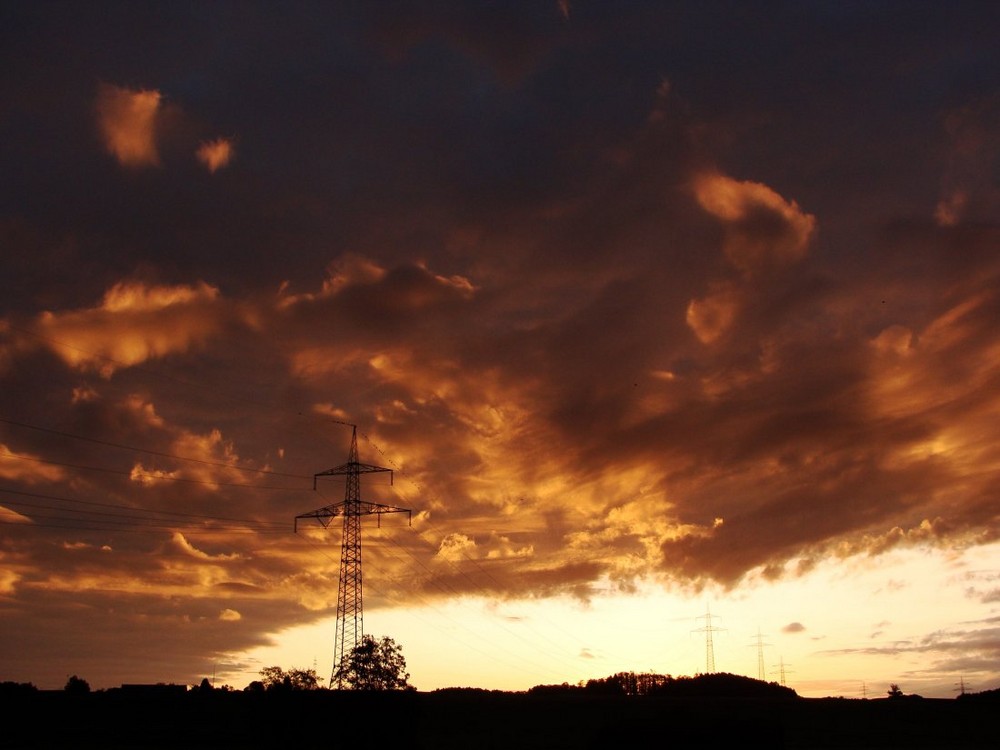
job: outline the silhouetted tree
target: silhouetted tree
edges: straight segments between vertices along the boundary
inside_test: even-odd
[[[90,692],[90,686],[88,682],[76,675],[72,675],[68,680],[64,688],[67,693],[76,694],[86,694]]]
[[[265,690],[272,690],[281,688],[284,683],[286,675],[285,671],[280,666],[270,666],[261,669],[259,672],[262,678],[260,682]]]
[[[319,678],[315,670],[311,669],[307,670],[293,669],[288,672],[288,678],[293,690],[315,690],[321,688]]]
[[[291,669],[287,672],[277,665],[261,669],[259,673],[262,678],[261,684],[264,690],[271,691],[315,690],[320,688],[318,676],[314,670]]]
[[[560,684],[549,684],[537,685],[529,688],[528,693],[533,695],[554,694],[564,694],[571,693],[583,690],[580,686],[570,685],[567,681]]]
[[[34,684],[29,682],[25,683],[19,683],[11,681],[0,682],[0,701],[5,698],[19,696],[31,695],[37,693],[38,689]]]
[[[891,683],[888,691],[887,692],[888,697],[894,699],[901,698],[905,695],[898,685],[899,684]]]
[[[585,682],[584,690],[592,694],[638,696],[656,695],[665,696],[705,696],[794,698],[797,694],[791,688],[746,677],[724,673],[703,674],[692,677],[677,677],[649,672],[645,673],[620,672],[601,679],[592,679]]]
[[[406,671],[406,663],[400,646],[387,636],[377,640],[369,635],[365,635],[360,643],[344,656],[334,673],[333,683],[346,685],[349,689],[374,691],[403,690],[414,689],[407,683],[410,676]]]

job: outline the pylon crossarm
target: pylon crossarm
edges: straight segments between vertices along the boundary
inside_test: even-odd
[[[325,529],[335,517],[349,515],[353,516],[368,515],[375,515],[379,516],[390,513],[407,513],[412,523],[412,513],[410,509],[365,501],[351,502],[351,510],[347,510],[347,504],[343,502],[331,505],[307,513],[296,515],[294,526],[296,532],[299,519],[315,519],[321,523]]]
[[[330,476],[357,473],[392,472],[392,469],[368,464],[354,462],[350,462],[313,475],[316,476]]]
[[[410,509],[365,501],[358,502],[358,513],[363,514],[406,513],[411,514]]]
[[[299,520],[312,518],[318,520],[324,527],[328,527],[333,518],[344,514],[345,503],[340,503],[331,505],[303,514],[297,515],[294,520],[294,528],[297,533],[297,525]]]
[[[364,501],[360,501],[357,505],[359,515],[378,515],[379,527],[381,515],[391,513],[407,513],[409,520],[412,526],[412,511],[409,509]]]

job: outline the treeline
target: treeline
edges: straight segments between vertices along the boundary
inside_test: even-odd
[[[653,673],[620,672],[601,679],[593,679],[578,685],[561,684],[557,685],[539,685],[528,690],[529,694],[581,693],[599,695],[686,697],[765,698],[797,698],[797,693],[792,689],[774,682],[767,682],[729,673],[717,673],[677,677]]]
[[[729,698],[798,698],[797,692],[774,682],[766,682],[739,675],[720,673],[676,677],[652,673],[620,672],[604,678],[594,679],[575,685],[565,683],[534,686],[526,691],[528,695],[576,694],[610,696],[724,697]],[[199,685],[190,687],[175,684],[127,685],[96,692],[122,693],[135,696],[164,696],[188,693],[281,693],[320,690],[318,681],[313,670],[290,670],[286,672],[275,666],[262,670],[263,680],[250,682],[241,692],[227,685],[214,689],[206,678]],[[24,696],[39,692],[32,683],[0,682],[0,697]],[[493,695],[514,694],[507,691],[454,687],[432,691],[438,694],[468,694]],[[80,695],[90,693],[90,687],[84,679],[72,676],[62,692]],[[405,691],[412,692],[413,688],[407,684]],[[349,692],[369,692],[364,689]]]

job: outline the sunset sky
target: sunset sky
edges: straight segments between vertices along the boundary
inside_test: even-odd
[[[452,686],[515,690],[636,671],[689,676],[706,670],[709,628],[717,671],[781,680],[805,697],[884,695],[890,683],[931,698],[1000,687],[1000,15],[996,2],[271,2],[4,2],[0,19],[0,678],[59,690],[74,673],[96,688],[159,682],[245,686],[267,665],[331,672],[341,533],[294,517],[344,499],[345,482],[312,477],[346,461],[355,424],[361,461],[394,470],[362,478],[362,498],[413,510],[364,522],[364,631],[397,641],[419,691]]]

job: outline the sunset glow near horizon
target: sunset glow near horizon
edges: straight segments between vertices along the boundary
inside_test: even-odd
[[[715,671],[742,675],[783,682],[803,696],[884,696],[889,685],[937,699],[1000,687],[1000,61],[1000,18],[990,3],[600,3],[543,2],[364,5],[5,3],[0,11],[5,96],[0,97],[0,239],[0,679],[60,690],[72,674],[99,688],[158,682],[247,686],[268,665],[315,670],[325,683],[331,672],[342,527],[292,519],[344,498],[344,481],[312,476],[346,461],[354,424],[361,461],[394,471],[362,476],[362,498],[413,510],[363,522],[364,631],[400,644],[414,687],[519,690],[641,671],[687,677],[709,670],[705,628],[711,627]]]

